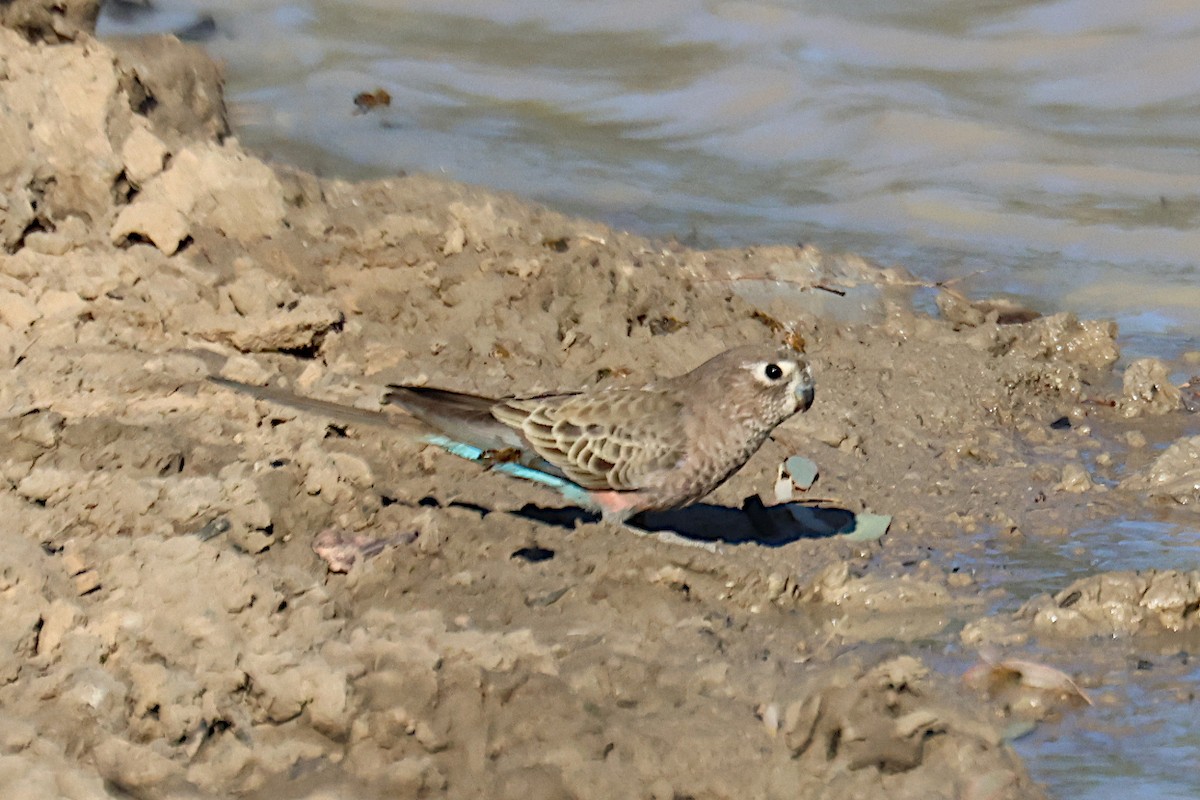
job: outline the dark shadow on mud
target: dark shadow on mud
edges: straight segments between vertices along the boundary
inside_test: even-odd
[[[766,506],[756,496],[746,499],[741,509],[707,504],[697,504],[673,511],[647,512],[633,517],[626,524],[651,533],[669,531],[694,541],[738,544],[751,542],[764,546],[778,547],[802,539],[827,538],[854,531],[856,523],[855,513],[844,509],[812,506],[795,503]],[[578,523],[599,521],[599,516],[575,507],[559,508],[543,508],[530,503],[511,514],[543,523],[573,529]]]

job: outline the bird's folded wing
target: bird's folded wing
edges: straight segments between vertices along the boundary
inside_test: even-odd
[[[685,454],[682,404],[665,395],[636,391],[509,400],[496,405],[491,412],[498,420],[519,430],[534,449],[547,461],[561,469],[568,478],[587,489],[629,491],[648,488],[658,475],[677,466]]]
[[[433,429],[445,435],[453,443],[465,444],[490,454],[511,455],[522,465],[561,478],[568,478],[557,466],[541,457],[517,429],[496,418],[492,412],[498,401],[485,397],[426,387],[406,387],[392,385],[385,396],[385,401],[398,406]]]

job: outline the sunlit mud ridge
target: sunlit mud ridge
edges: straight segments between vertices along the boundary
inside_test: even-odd
[[[1186,442],[1187,396],[1168,392],[1154,363],[1121,386],[1114,325],[1062,315],[1008,317],[984,303],[936,319],[912,310],[913,293],[936,291],[905,274],[806,247],[703,252],[641,238],[472,187],[416,176],[352,185],[268,165],[241,149],[224,124],[218,72],[201,53],[169,39],[108,45],[87,34],[88,8],[8,3],[0,30],[0,339],[3,460],[0,671],[4,796],[187,798],[479,797],[1023,798],[1044,796],[1008,743],[1006,711],[930,654],[985,642],[1017,653],[1046,628],[1047,599],[1004,612],[1005,576],[984,552],[1075,530],[1085,522],[1193,501],[1191,460],[1152,453],[1146,440]],[[796,498],[827,508],[892,515],[887,535],[864,543],[840,535],[800,536],[774,548],[751,538],[701,551],[593,521],[566,528],[509,512],[564,505],[559,496],[372,426],[337,421],[222,390],[207,376],[269,384],[375,412],[386,383],[430,383],[493,396],[514,385],[545,392],[676,374],[731,346],[766,342],[804,346],[820,387],[812,411],[787,421],[706,503],[731,510],[772,504],[784,460],[802,453],[820,468],[815,484]],[[1070,626],[1107,633],[1085,582]],[[1039,658],[1079,658],[1053,629]],[[1195,608],[1187,603],[1165,615],[1190,630]]]

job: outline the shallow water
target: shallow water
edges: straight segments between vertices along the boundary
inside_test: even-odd
[[[1112,800],[1117,797],[1153,800],[1192,800],[1200,795],[1200,781],[1194,772],[1195,755],[1200,745],[1193,704],[1179,697],[1174,690],[1181,683],[1195,685],[1200,675],[1194,666],[1180,664],[1177,654],[1147,660],[1131,680],[1122,672],[1118,705],[1069,716],[1056,725],[1043,725],[1032,734],[1013,743],[1027,762],[1036,778],[1055,789],[1056,796],[1078,800]]]
[[[101,33],[184,29],[208,13],[216,25],[197,32],[225,63],[243,141],[324,173],[360,175],[426,170],[519,193],[632,229],[711,245],[801,240],[857,251],[933,279],[984,271],[966,284],[971,292],[1005,291],[1040,305],[1118,316],[1129,333],[1184,337],[1193,347],[1200,332],[1200,287],[1194,255],[1200,251],[1200,68],[1200,9],[1166,0],[1131,5],[1113,0],[964,4],[938,0],[903,5],[859,1],[831,6],[764,0],[663,0],[630,8],[614,0],[471,2],[324,0],[310,2],[161,0],[152,12],[105,16]],[[356,115],[352,98],[380,86],[391,94],[391,107]]]
[[[1113,798],[1146,798],[1150,800],[1191,800],[1200,796],[1200,777],[1191,767],[1200,748],[1200,736],[1192,695],[1200,677],[1200,662],[1193,657],[1197,644],[1193,635],[1165,636],[1159,642],[1093,639],[1079,645],[1095,651],[1071,663],[1058,650],[1044,656],[1018,648],[1021,657],[1046,663],[1075,675],[1088,674],[1098,683],[1087,691],[1099,701],[1083,710],[1065,713],[1061,720],[1044,722],[1012,744],[1025,759],[1032,774],[1057,797],[1078,800],[1109,800]],[[1003,589],[992,605],[992,614],[1012,614],[1027,600],[1039,594],[1057,592],[1074,581],[1104,571],[1155,569],[1200,570],[1200,523],[1177,514],[1171,520],[1117,520],[1076,530],[1057,538],[1031,535],[1012,542],[997,538],[977,556],[953,558],[953,566],[987,576],[981,590]],[[978,656],[951,642],[943,669],[948,673],[963,672]]]
[[[1166,569],[1191,570],[1200,569],[1200,522],[1137,520],[1115,520],[1102,525],[1085,527],[1058,538],[1031,535],[1018,544],[1008,545],[1000,544],[988,549],[985,558],[991,567],[998,571],[996,583],[1009,595],[1002,609],[1012,612],[1024,601],[1038,594],[1057,591],[1074,581],[1100,572],[1125,570]]]
[[[1169,355],[1200,347],[1200,68],[1200,7],[1163,0],[1134,4],[1105,0],[965,4],[931,0],[899,6],[877,2],[823,4],[757,0],[658,0],[633,6],[611,0],[463,2],[328,0],[301,3],[159,0],[153,11],[104,16],[101,34],[183,30],[210,13],[216,26],[194,31],[225,64],[239,137],[250,146],[325,174],[359,177],[421,170],[511,191],[633,230],[709,246],[804,241],[902,265],[930,281],[965,275],[969,294],[1008,293],[1039,307],[1118,317],[1126,353]],[[1196,685],[1195,671],[1164,656],[1162,670],[1114,674],[1120,701],[1046,725],[1017,743],[1035,776],[1063,799],[1200,797],[1195,765],[1200,739],[1191,703],[1177,701],[1171,687]],[[987,556],[1005,569],[1008,606],[1100,570],[1200,566],[1200,530],[1185,524],[1129,520],[1063,537],[997,545]],[[391,106],[357,115],[352,98],[381,86],[391,95]]]

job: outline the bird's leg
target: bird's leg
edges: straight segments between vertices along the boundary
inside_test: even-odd
[[[488,464],[490,468],[498,464],[511,463],[521,463],[521,452],[514,448],[508,448],[504,449],[483,451],[479,459],[483,463]]]

